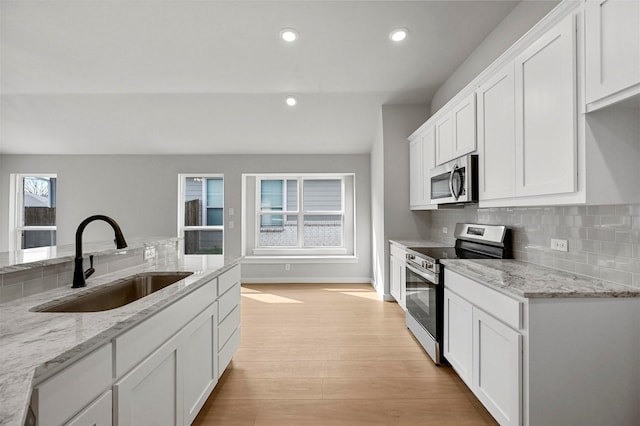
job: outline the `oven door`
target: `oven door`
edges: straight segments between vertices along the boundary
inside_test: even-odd
[[[420,270],[410,265],[406,265],[406,305],[408,313],[429,333],[432,339],[437,340],[438,336],[438,314],[439,308],[437,303],[438,275]]]

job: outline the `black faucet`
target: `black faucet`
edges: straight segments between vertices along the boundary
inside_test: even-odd
[[[118,249],[126,248],[127,244],[125,240],[122,232],[118,224],[110,217],[102,215],[95,215],[87,218],[80,223],[76,232],[76,249],[75,264],[72,288],[80,288],[86,286],[85,279],[92,275],[95,271],[93,267],[93,256],[90,256],[91,267],[87,270],[85,272],[83,266],[82,247],[82,234],[86,226],[91,222],[98,220],[106,221],[113,228],[115,235],[115,239],[114,241]]]

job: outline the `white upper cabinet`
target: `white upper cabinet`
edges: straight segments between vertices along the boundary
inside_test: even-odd
[[[478,112],[477,133],[479,157],[479,201],[486,200],[513,197],[515,193],[515,104],[514,63],[510,63],[477,89],[477,104]]]
[[[516,169],[516,196],[535,196],[576,192],[577,144],[577,109],[576,34],[575,15],[570,14],[516,57],[515,66],[516,133],[515,137]]]
[[[454,107],[452,114],[454,129],[454,136],[453,140],[454,146],[454,156],[452,159],[468,154],[476,150],[476,104],[475,93],[472,93]]]
[[[434,150],[434,141],[435,135],[433,126],[429,126],[413,134],[410,138],[410,209],[415,210],[436,209],[436,205],[431,204],[431,197],[429,177],[430,170],[435,167]]]
[[[640,0],[588,0],[586,4],[586,32],[586,96],[587,110],[591,111],[635,94],[640,93]]]
[[[439,165],[476,150],[476,113],[475,92],[455,104],[452,109],[436,120],[435,125],[435,163]]]
[[[437,165],[444,163],[454,158],[453,124],[451,114],[449,113],[436,120],[435,127],[435,161]]]

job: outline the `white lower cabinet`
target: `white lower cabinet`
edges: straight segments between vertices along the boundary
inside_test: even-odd
[[[637,359],[640,348],[640,335],[636,326],[640,321],[640,297],[561,297],[550,292],[547,296],[524,298],[502,292],[452,271],[445,266],[444,356],[478,399],[501,425],[557,425],[570,426],[637,425],[640,418],[640,379],[640,364]]]
[[[468,386],[472,387],[472,305],[468,302],[445,288],[444,299],[444,356],[456,371],[460,377]]]
[[[389,271],[389,290],[391,295],[398,303],[402,309],[406,311],[406,275],[405,250],[393,244],[390,244]]]
[[[118,426],[155,425],[183,425],[184,421],[182,405],[182,370],[182,365],[179,361],[181,335],[176,335],[168,341],[114,385],[115,412]]]
[[[522,334],[508,325],[520,324],[520,303],[457,274],[446,271],[444,302],[444,355],[461,378],[494,417],[502,425],[520,425],[522,421]]]
[[[472,388],[475,394],[487,409],[498,421],[502,425],[520,425],[521,395],[522,335],[479,309],[473,307],[473,343]]]
[[[112,344],[109,343],[81,358],[60,372],[35,386],[32,394],[31,406],[35,419],[31,422],[39,425],[60,425],[65,424],[88,408],[101,394],[110,389],[112,382]],[[80,420],[79,424],[83,424]]]
[[[112,391],[110,390],[93,402],[79,414],[66,424],[66,426],[112,426],[113,422],[112,409]]]
[[[115,384],[115,404],[119,426],[132,425],[176,425],[191,424],[217,382],[218,376],[218,358],[216,348],[217,321],[216,302],[202,312],[177,334]]]
[[[187,326],[184,331],[183,352],[181,358],[183,362],[184,386],[184,410],[185,424],[191,424],[206,401],[209,395],[217,383],[219,375],[218,367],[217,340],[218,334],[217,329],[218,323],[216,302],[214,303]]]
[[[71,364],[63,370],[34,387],[30,406],[32,414],[27,420],[28,425],[116,426],[187,425],[192,423],[217,383],[219,377],[230,362],[240,344],[240,266],[236,265],[184,297],[162,309],[98,349]]]

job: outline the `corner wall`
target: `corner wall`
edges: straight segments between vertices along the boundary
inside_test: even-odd
[[[557,5],[561,2],[557,0],[523,0],[517,5],[465,60],[440,87],[434,95],[431,101],[431,116],[436,112],[520,38]]]
[[[389,296],[389,239],[413,239],[418,238],[425,233],[424,217],[415,215],[409,209],[409,143],[407,138],[428,118],[429,106],[425,104],[419,105],[388,105],[382,106],[371,154],[372,185],[371,189],[372,199],[372,274],[377,294]]]

